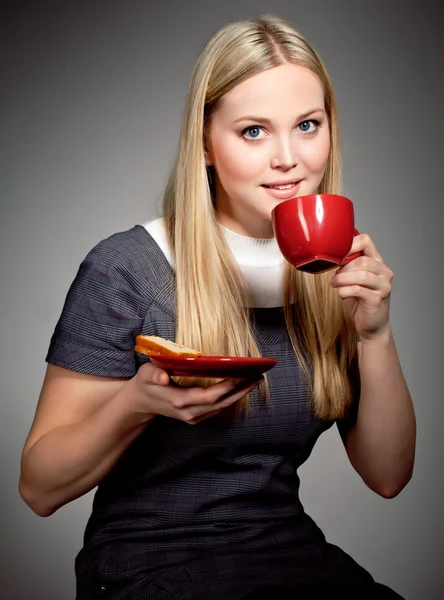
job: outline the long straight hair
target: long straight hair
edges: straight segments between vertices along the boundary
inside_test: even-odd
[[[208,42],[199,56],[191,78],[186,100],[178,153],[165,191],[163,211],[168,240],[175,257],[176,271],[176,341],[208,355],[260,356],[251,326],[242,277],[238,267],[219,225],[204,155],[204,146],[212,116],[222,96],[249,77],[282,64],[291,63],[309,68],[323,85],[325,106],[330,130],[330,153],[318,193],[341,193],[341,181],[337,113],[332,86],[324,65],[314,48],[297,32],[281,19],[271,16],[263,16],[255,19],[230,23],[218,31]],[[356,336],[353,322],[336,291],[329,286],[330,274],[314,275],[300,272],[288,265],[286,270],[284,294],[284,314],[292,345],[307,377],[313,412],[320,418],[332,420],[345,417],[352,403],[352,389],[350,378],[357,352]],[[238,403],[237,414],[248,405],[248,397]],[[266,382],[263,391],[268,398],[268,388]]]

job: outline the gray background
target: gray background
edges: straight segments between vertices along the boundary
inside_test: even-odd
[[[20,499],[17,490],[20,452],[31,424],[45,368],[44,356],[69,285],[83,257],[100,239],[157,215],[161,194],[176,147],[185,93],[192,66],[207,37],[226,21],[270,11],[290,20],[319,50],[333,78],[340,109],[346,194],[355,201],[357,226],[371,235],[395,275],[391,317],[403,367],[414,400],[418,423],[417,457],[414,477],[402,494],[393,500],[383,500],[367,489],[348,463],[335,428],[322,437],[302,472],[302,501],[330,540],[351,554],[380,581],[394,587],[408,600],[436,600],[444,598],[443,410],[439,370],[444,365],[437,335],[441,331],[442,279],[442,103],[439,81],[442,77],[443,45],[440,33],[440,1],[401,2],[326,0],[190,2],[122,2],[16,2],[9,5],[2,32],[1,126],[0,349],[2,474],[1,596],[7,600],[62,600],[74,597],[73,559],[80,548],[92,498],[92,493],[63,508],[47,520],[35,516]]]

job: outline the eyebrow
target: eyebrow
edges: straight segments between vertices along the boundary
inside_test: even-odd
[[[239,118],[234,121],[236,123],[243,121],[250,121],[261,124],[270,124],[271,120],[267,118],[258,116],[251,115],[247,115]],[[297,117],[297,121],[303,120],[315,113],[321,112],[325,114],[325,110],[321,108],[315,108],[302,114]]]

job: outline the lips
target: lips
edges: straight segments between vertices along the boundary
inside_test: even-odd
[[[262,184],[262,188],[263,187],[271,189],[278,189],[282,190],[289,189],[295,186],[300,183],[301,180],[293,180],[295,181],[281,182],[277,182],[269,184]]]
[[[270,184],[262,184],[262,186],[267,193],[274,198],[278,200],[285,200],[294,197],[297,193],[301,184],[302,180],[296,180],[291,182],[277,182]]]

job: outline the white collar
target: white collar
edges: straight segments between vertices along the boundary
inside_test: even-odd
[[[283,305],[283,275],[286,262],[279,249],[275,238],[253,238],[236,233],[221,225],[221,229],[246,281],[246,290],[249,301],[249,308],[269,308]],[[162,250],[171,266],[175,269],[174,258],[168,244],[163,219],[160,218],[149,222],[142,225],[150,234]]]

